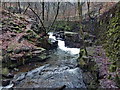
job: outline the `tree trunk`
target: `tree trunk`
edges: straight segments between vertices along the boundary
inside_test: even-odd
[[[49,19],[49,10],[50,10],[49,6],[50,6],[48,1],[47,10],[47,22]]]
[[[18,1],[19,12],[21,15],[21,9],[20,2]]]
[[[42,5],[42,19],[44,23],[44,0],[43,0]]]
[[[90,13],[90,2],[87,2],[88,14],[89,18],[91,18]]]
[[[82,23],[82,4],[80,4],[80,0],[78,0],[78,10],[79,18],[80,28],[80,32],[79,30],[80,34],[80,37],[82,37],[83,44],[83,48],[85,51],[86,56],[88,56],[86,48],[84,39],[84,35]]]

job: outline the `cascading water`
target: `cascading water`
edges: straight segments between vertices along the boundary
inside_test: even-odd
[[[65,46],[65,42],[61,40],[57,40],[55,36],[54,37],[52,32],[49,33],[49,38],[52,39],[59,41],[58,42],[58,48],[64,51],[69,52],[72,54],[79,54],[80,49],[78,48],[69,48]]]

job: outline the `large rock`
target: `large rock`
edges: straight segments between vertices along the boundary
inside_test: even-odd
[[[14,86],[18,88],[20,87],[25,88],[25,87],[34,88],[57,88],[61,87],[65,85],[67,89],[68,88],[86,88],[83,82],[81,74],[81,70],[77,67],[75,68],[71,68],[67,66],[61,67],[57,66],[59,67],[50,67],[49,63],[48,65],[47,63],[46,65],[35,69],[27,73],[24,73],[20,75],[15,77],[13,80],[15,83],[18,83]]]
[[[78,48],[82,46],[83,44],[83,42],[78,33],[72,32],[65,32],[64,36],[65,34],[65,46],[73,48]]]
[[[57,37],[55,38],[59,40],[60,39],[64,40],[65,37],[64,32],[65,31],[61,31],[53,33],[53,36]]]

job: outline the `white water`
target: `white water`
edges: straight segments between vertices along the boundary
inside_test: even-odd
[[[71,48],[65,47],[65,42],[61,40],[57,40],[58,42],[58,48],[60,48],[60,49],[71,53],[72,54],[79,54],[80,49],[78,48]],[[52,39],[56,40],[55,35],[54,37],[52,32],[49,33],[49,38]]]
[[[9,84],[11,85],[5,86],[5,87],[0,86],[0,90],[2,90],[4,88],[4,89],[8,89],[14,86],[12,85],[14,84]]]

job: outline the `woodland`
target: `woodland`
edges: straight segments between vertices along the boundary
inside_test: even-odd
[[[57,90],[72,89],[98,90],[103,89],[113,89],[120,90],[120,2],[92,2],[88,0],[85,2],[81,2],[78,0],[78,2],[19,2],[21,1],[13,2],[1,2],[0,9],[0,69],[0,79],[1,81],[0,86],[0,90],[9,89],[18,89],[22,90],[27,89],[53,89]]]

